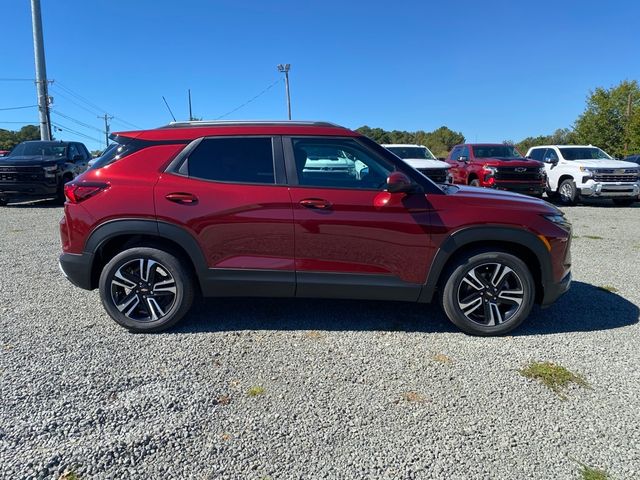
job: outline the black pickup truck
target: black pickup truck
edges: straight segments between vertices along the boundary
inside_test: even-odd
[[[11,198],[56,198],[60,203],[64,202],[63,185],[86,170],[91,156],[84,144],[77,142],[49,141],[26,141],[19,144],[6,156],[0,158],[0,206],[7,204]]]

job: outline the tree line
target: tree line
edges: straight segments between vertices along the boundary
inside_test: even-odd
[[[611,88],[598,87],[590,93],[587,99],[585,111],[579,115],[571,128],[561,128],[548,135],[530,136],[519,141],[505,140],[504,143],[515,145],[524,155],[531,146],[553,144],[590,144],[598,146],[613,156],[622,158],[633,153],[640,153],[640,88],[636,80],[623,82]],[[446,157],[449,151],[457,144],[466,142],[464,135],[443,126],[431,132],[419,131],[412,132],[395,130],[387,131],[380,128],[372,128],[366,125],[356,130],[379,143],[408,143],[425,145],[438,157]]]

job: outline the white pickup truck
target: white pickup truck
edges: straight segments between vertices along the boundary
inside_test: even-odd
[[[383,144],[382,146],[386,148],[415,169],[419,171],[436,183],[453,183],[449,171],[450,165],[446,162],[438,160],[426,146],[413,144]]]
[[[639,200],[640,190],[639,174],[640,170],[637,164],[614,159],[601,149],[591,145],[547,145],[531,147],[525,157],[544,162],[548,181],[547,192],[548,196],[558,196],[562,204],[573,205],[582,198],[611,198],[616,205],[623,206],[628,206]]]

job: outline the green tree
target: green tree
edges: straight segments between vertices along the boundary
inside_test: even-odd
[[[40,134],[39,127],[32,125],[26,125],[18,131],[15,131],[0,129],[0,150],[11,150],[14,146],[23,141],[32,140],[40,140]]]
[[[575,122],[574,128],[576,139],[581,143],[586,143],[596,145],[614,156],[621,157],[640,148],[640,88],[637,81],[625,81],[608,89],[599,87],[592,91],[587,99],[586,109]],[[629,99],[631,99],[630,114],[628,116]]]
[[[465,139],[462,133],[454,131],[445,126],[443,126],[431,132],[426,132],[421,130],[414,132],[395,130],[391,131],[387,131],[380,128],[372,128],[366,125],[357,129],[358,132],[381,144],[390,143],[405,143],[425,145],[438,157],[445,157],[455,144],[463,143]]]

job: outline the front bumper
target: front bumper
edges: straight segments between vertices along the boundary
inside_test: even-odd
[[[629,183],[622,182],[606,183],[602,182],[588,181],[587,183],[579,186],[580,195],[584,197],[599,198],[637,198],[640,194],[640,183]]]
[[[71,283],[80,288],[88,290],[92,290],[93,288],[91,274],[94,255],[87,253],[77,254],[63,253],[59,258],[59,267],[63,274]]]
[[[541,303],[541,307],[547,307],[556,301],[560,297],[569,290],[572,279],[570,270],[563,278],[560,282],[546,284],[544,287],[544,296]]]
[[[8,198],[9,197],[24,197],[28,196],[39,197],[52,197],[56,195],[58,191],[57,183],[0,183],[0,197]]]
[[[511,191],[524,194],[535,195],[541,195],[545,190],[546,185],[541,183],[540,184],[536,183],[514,182],[501,181],[497,181],[492,185],[489,186],[492,188]]]

